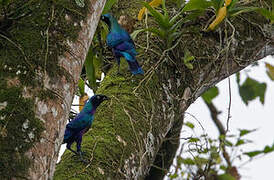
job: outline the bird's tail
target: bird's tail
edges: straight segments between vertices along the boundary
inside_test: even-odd
[[[138,74],[144,74],[144,72],[141,67],[136,60],[134,61],[127,61],[129,65],[130,71],[133,72],[131,73],[135,75]]]

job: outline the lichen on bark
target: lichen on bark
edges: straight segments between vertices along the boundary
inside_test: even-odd
[[[58,93],[53,89],[49,88],[48,84],[54,84],[62,78],[67,80],[60,80],[69,82],[73,81],[70,74],[59,65],[59,57],[65,53],[70,53],[67,42],[71,41],[75,41],[81,28],[81,23],[85,20],[90,1],[85,0],[85,7],[81,8],[76,5],[75,0],[67,1],[63,0],[57,1],[46,0],[28,1],[14,0],[5,6],[1,4],[0,9],[0,110],[0,175],[0,179],[9,179],[13,178],[26,179],[30,177],[28,174],[30,169],[34,173],[34,159],[38,160],[34,153],[28,152],[32,149],[38,149],[37,143],[45,140],[49,136],[48,134],[44,115],[51,109],[54,118],[61,114],[59,110],[44,102],[58,98]]]

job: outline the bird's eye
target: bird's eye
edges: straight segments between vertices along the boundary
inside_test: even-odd
[[[97,96],[97,99],[100,99],[100,96]]]

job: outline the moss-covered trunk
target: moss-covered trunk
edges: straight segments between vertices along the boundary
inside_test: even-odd
[[[58,1],[44,0],[31,0],[27,1],[17,0],[11,1],[0,1],[0,155],[0,179],[52,179],[61,143],[63,138],[64,128],[67,121],[72,100],[86,54],[97,25],[105,1],[88,0],[84,1],[84,7],[79,7],[74,0],[62,0]]]
[[[223,23],[218,31],[206,33],[201,31],[212,15],[201,16],[192,22],[182,26],[182,31],[186,31],[181,38],[177,40],[175,46],[167,50],[162,49],[161,41],[153,36],[146,40],[146,34],[140,35],[136,41],[139,54],[137,58],[145,70],[145,76],[133,76],[127,72],[127,64],[122,66],[122,76],[116,76],[116,66],[109,71],[97,92],[108,95],[112,99],[99,107],[96,113],[94,122],[89,132],[84,136],[82,149],[86,152],[85,158],[89,160],[88,164],[81,163],[71,152],[66,151],[57,167],[54,177],[55,180],[69,179],[161,179],[167,171],[172,161],[178,145],[178,137],[183,121],[183,114],[189,105],[193,102],[206,90],[223,79],[265,56],[273,53],[273,27],[269,25],[263,17],[255,13],[251,13],[230,20],[234,27],[230,27],[228,23]],[[128,15],[135,19],[141,6],[133,1],[121,0],[112,11],[117,18],[121,15]],[[190,70],[183,64],[182,59],[186,48],[195,56],[194,69]],[[137,24],[135,28],[143,28],[146,24],[142,22]],[[170,8],[172,3],[168,4]]]

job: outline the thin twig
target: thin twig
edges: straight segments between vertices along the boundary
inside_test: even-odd
[[[25,64],[28,64],[32,70],[33,71],[34,71],[34,67],[32,65],[28,60],[26,57],[26,56],[22,48],[10,39],[9,38],[5,36],[0,33],[0,37],[1,37],[7,40],[8,41],[20,50],[21,53],[23,54],[25,62],[27,63]]]

